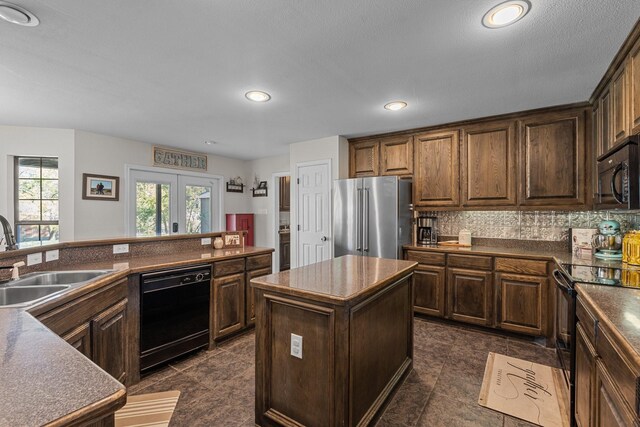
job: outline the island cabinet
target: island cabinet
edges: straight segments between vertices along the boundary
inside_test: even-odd
[[[414,311],[417,313],[539,337],[545,337],[551,342],[553,331],[553,302],[549,295],[550,286],[548,261],[484,255],[475,255],[460,253],[445,253],[413,247],[405,250],[405,259],[418,262],[415,272]]]
[[[364,426],[370,424],[411,369],[413,356],[412,274],[416,262],[354,256],[345,256],[252,280],[256,299],[256,386],[255,423],[260,426]]]
[[[93,291],[72,300],[60,303],[55,303],[36,308],[32,313],[42,323],[65,340],[109,374],[123,384],[128,382],[128,310],[127,288],[128,280],[124,278],[105,285]]]
[[[578,320],[576,328],[575,391],[575,412],[576,424],[580,427],[600,427],[640,425],[638,384],[640,384],[640,367],[638,363],[638,355],[629,351],[626,343],[621,341],[608,324],[607,320],[601,316],[588,298],[582,293],[582,288],[578,289],[576,315]]]

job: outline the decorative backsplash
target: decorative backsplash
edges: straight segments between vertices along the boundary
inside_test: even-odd
[[[556,211],[448,211],[444,212],[427,212],[421,213],[430,216],[438,217],[437,227],[439,236],[457,236],[461,229],[467,229],[471,231],[473,237],[499,239],[537,240],[546,241],[569,241],[569,228],[596,228],[600,221],[610,219],[620,222],[622,233],[640,227],[640,212],[626,213],[603,211],[584,211],[578,212]]]

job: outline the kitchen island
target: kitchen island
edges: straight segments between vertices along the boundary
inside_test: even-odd
[[[354,256],[350,255],[251,280],[254,289],[256,313],[256,392],[255,423],[261,426],[357,426],[369,424],[413,365],[413,273],[417,262]]]

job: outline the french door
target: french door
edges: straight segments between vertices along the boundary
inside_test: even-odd
[[[214,177],[210,178],[170,173],[144,171],[132,169],[129,175],[129,201],[128,224],[129,234],[135,236],[156,236],[182,233],[195,234],[221,230],[220,217],[220,180]]]

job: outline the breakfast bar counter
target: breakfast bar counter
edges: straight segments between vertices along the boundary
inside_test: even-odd
[[[288,426],[356,426],[369,424],[412,366],[413,350],[413,272],[417,262],[353,256],[345,256],[330,260],[251,280],[256,306],[256,394],[255,423],[261,426],[283,425]]]

